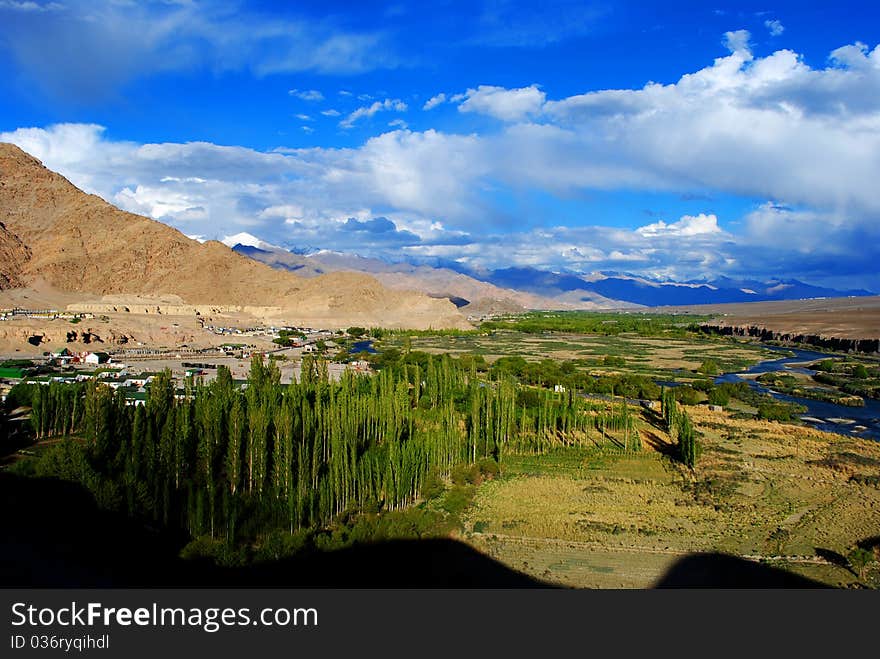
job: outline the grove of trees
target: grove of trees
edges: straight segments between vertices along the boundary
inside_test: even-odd
[[[227,367],[218,367],[217,378],[208,384],[189,381],[184,389],[177,389],[167,370],[150,381],[145,405],[128,405],[123,393],[97,381],[80,384],[21,385],[15,396],[31,403],[33,431],[37,437],[74,436],[45,451],[35,462],[36,475],[64,478],[87,486],[101,506],[185,531],[193,537],[204,535],[234,542],[271,531],[320,528],[342,513],[366,509],[396,511],[414,503],[429,480],[448,477],[456,467],[488,461],[501,465],[507,453],[542,453],[555,446],[587,442],[598,433],[627,451],[640,449],[633,416],[625,402],[613,405],[591,403],[578,395],[524,387],[503,372],[489,380],[478,377],[477,362],[412,353],[400,355],[372,377],[348,372],[337,382],[329,380],[326,363],[304,356],[300,380],[282,386],[278,366],[254,356],[246,388],[236,386]]]

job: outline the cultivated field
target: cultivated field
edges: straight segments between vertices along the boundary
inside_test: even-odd
[[[504,477],[482,485],[467,519],[465,540],[511,567],[551,582],[576,587],[651,587],[678,558],[696,551],[717,551],[767,562],[837,587],[857,582],[856,574],[834,562],[846,563],[843,557],[855,543],[880,534],[880,488],[876,485],[880,466],[880,444],[777,423],[733,419],[725,413],[709,412],[698,406],[687,409],[702,434],[703,454],[694,473],[664,455],[666,435],[657,428],[650,430],[653,440],[639,456],[606,450],[564,449],[548,456],[507,457]]]
[[[694,371],[707,359],[715,360],[722,371],[736,371],[774,355],[771,351],[749,342],[736,342],[706,338],[656,338],[631,335],[603,336],[586,336],[574,334],[556,334],[538,335],[507,331],[497,331],[485,335],[412,337],[411,342],[412,349],[438,354],[447,353],[454,355],[469,353],[483,355],[489,363],[502,356],[520,355],[529,360],[552,359],[561,361],[584,360],[583,364],[595,370],[615,370],[660,377],[669,377],[677,371]],[[606,368],[600,362],[605,356],[624,357],[626,368]],[[398,336],[385,340],[384,344],[399,347],[403,342]]]

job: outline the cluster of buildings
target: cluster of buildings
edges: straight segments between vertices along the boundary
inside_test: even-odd
[[[66,348],[63,348],[55,352],[51,353],[47,356],[47,363],[58,366],[66,366],[72,364],[78,364],[99,365],[108,363],[112,361],[109,353],[103,352],[94,352],[90,351],[78,352],[72,351]]]

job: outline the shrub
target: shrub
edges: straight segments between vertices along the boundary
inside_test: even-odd
[[[854,547],[847,555],[847,559],[852,570],[857,573],[860,579],[864,580],[868,567],[874,559],[874,553],[866,549],[859,547]]]
[[[695,389],[686,385],[673,388],[676,400],[685,405],[694,405],[700,402],[702,396]]]
[[[500,466],[493,458],[482,458],[477,464],[481,476],[485,479],[490,480],[500,476]]]
[[[716,375],[720,372],[720,368],[716,360],[712,359],[708,359],[703,361],[699,368],[696,370],[700,373],[708,375]]]
[[[180,558],[187,560],[202,560],[209,561],[224,567],[236,567],[245,565],[248,560],[247,547],[235,548],[223,540],[212,538],[206,534],[196,538],[182,548]]]
[[[453,468],[451,475],[452,482],[456,485],[480,484],[481,480],[481,473],[479,465],[475,464],[474,465],[463,463]]]
[[[758,418],[768,420],[785,422],[792,420],[791,409],[788,405],[767,402],[759,405],[757,413]]]
[[[446,490],[446,485],[442,478],[435,472],[431,472],[425,476],[421,489],[421,495],[423,499],[428,500],[441,496]]]
[[[254,562],[276,561],[293,556],[307,547],[310,539],[308,531],[302,530],[291,533],[281,530],[276,530],[267,535],[256,549],[254,556]]]
[[[730,398],[729,394],[725,389],[713,388],[708,393],[708,403],[714,405],[726,406],[730,403]]]
[[[441,507],[452,516],[457,517],[469,507],[472,501],[474,491],[472,487],[464,486],[456,486],[447,491]]]

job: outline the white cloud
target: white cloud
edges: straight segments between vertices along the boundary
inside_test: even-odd
[[[383,101],[376,101],[369,106],[364,106],[355,110],[339,123],[340,127],[347,128],[351,128],[360,119],[366,117],[371,117],[381,111],[388,111],[405,112],[408,108],[407,104],[399,99],[386,99]]]
[[[841,67],[860,70],[864,71],[867,70],[880,68],[880,44],[871,52],[868,46],[858,40],[854,44],[846,45],[838,48],[831,52],[829,59],[836,65]]]
[[[723,42],[726,48],[732,53],[750,53],[750,45],[749,41],[751,36],[748,30],[741,29],[736,31],[729,31],[725,33]]]
[[[667,224],[662,220],[636,229],[637,233],[644,237],[673,236],[690,237],[704,235],[709,235],[721,233],[722,229],[718,226],[716,214],[700,214],[696,216],[685,215],[678,221]]]
[[[321,114],[325,116],[331,117],[335,117],[340,116],[341,113],[337,110],[333,108],[321,111]]]
[[[313,121],[313,118],[309,115],[302,113],[300,113],[295,115],[295,117],[303,121]]]
[[[475,112],[488,115],[506,121],[517,121],[540,112],[546,97],[545,93],[535,85],[517,89],[506,89],[501,87],[485,85],[481,85],[476,89],[468,89],[465,93],[465,100],[459,106],[459,112]]]
[[[394,128],[408,129],[408,123],[402,119],[395,119],[389,122],[388,121],[388,126]]]
[[[768,30],[771,36],[775,37],[779,36],[783,33],[785,29],[783,24],[777,19],[773,19],[769,20],[765,20],[764,23],[765,26]]]
[[[270,218],[291,219],[301,219],[304,215],[304,210],[302,206],[293,204],[285,204],[281,205],[267,207],[260,211],[259,216],[262,219]]]
[[[651,83],[638,90],[601,90],[545,103],[543,116],[557,125],[530,129],[529,141],[538,143],[539,153],[549,153],[563,164],[561,177],[570,172],[569,186],[620,185],[678,190],[690,185],[758,198],[781,198],[793,203],[848,208],[855,217],[880,212],[880,188],[870,182],[880,176],[880,164],[874,156],[880,148],[880,46],[872,51],[860,44],[835,50],[830,68],[812,69],[794,52],[784,49],[757,60],[741,48],[668,86]]]
[[[442,104],[446,101],[446,94],[441,92],[436,95],[432,97],[424,104],[422,109],[426,111],[430,110]]]
[[[302,90],[292,89],[288,91],[288,95],[307,101],[319,101],[324,100],[324,96],[319,90]]]

